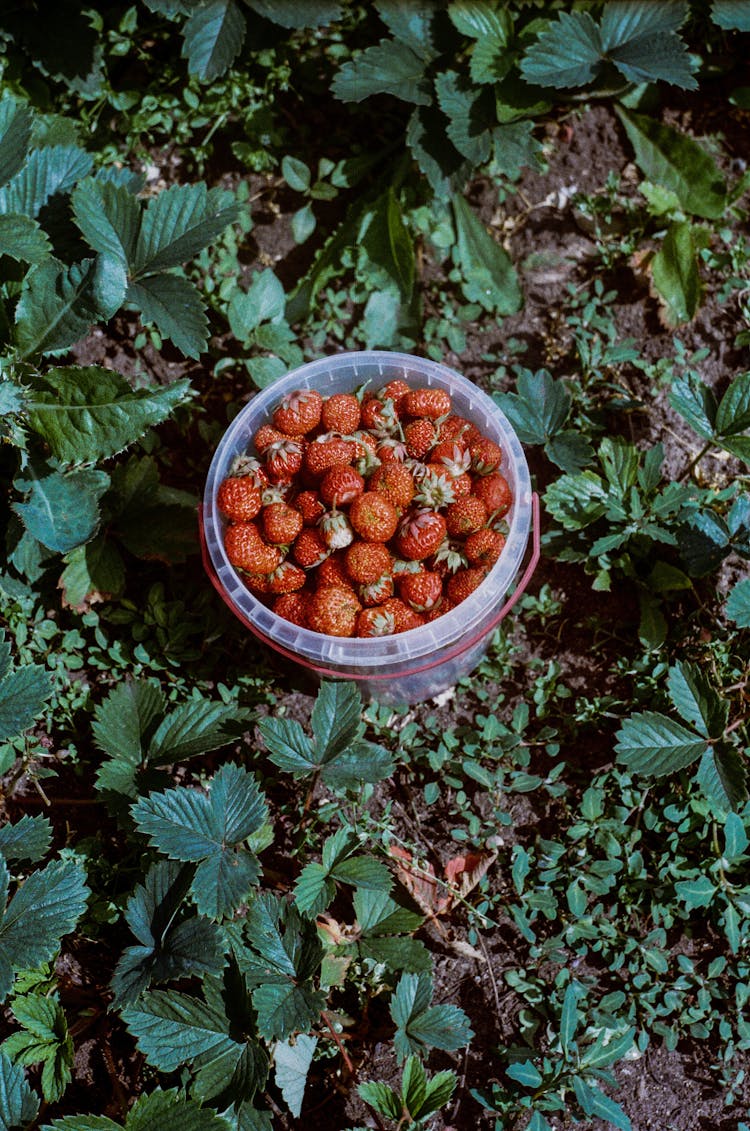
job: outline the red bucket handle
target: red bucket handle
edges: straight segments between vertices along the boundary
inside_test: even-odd
[[[368,681],[393,680],[393,673],[360,674],[356,673],[346,673],[322,667],[308,661],[274,641],[255,625],[234,605],[221,585],[208,551],[203,519],[203,506],[199,505],[198,512],[201,552],[204,569],[218,594],[236,617],[263,643],[281,655],[326,678]],[[531,497],[532,511],[532,554],[523,575],[515,590],[489,622],[481,627],[468,642],[464,638],[450,651],[431,661],[399,673],[400,678],[426,671],[458,657],[477,643],[497,626],[523,595],[537,566],[541,551],[540,510],[538,493],[534,492]]]

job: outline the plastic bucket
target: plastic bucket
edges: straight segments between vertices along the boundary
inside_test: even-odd
[[[209,469],[200,516],[204,564],[216,589],[235,614],[263,642],[321,677],[356,679],[364,695],[390,704],[419,702],[446,690],[474,668],[485,652],[494,628],[522,593],[538,560],[538,502],[532,494],[527,463],[520,442],[504,414],[481,390],[453,370],[432,361],[405,354],[382,351],[364,351],[336,355],[301,366],[259,393],[236,417],[219,444]],[[502,554],[481,585],[455,609],[423,626],[398,635],[376,638],[338,638],[311,632],[276,615],[251,593],[226,557],[223,538],[226,522],[216,506],[216,493],[237,455],[252,452],[253,435],[286,393],[303,388],[316,388],[325,396],[355,389],[368,381],[374,390],[396,377],[413,386],[434,386],[450,391],[454,412],[470,420],[503,449],[502,472],[512,489],[514,501],[507,518],[509,530]],[[505,599],[525,555],[534,510],[534,553],[523,577],[510,599]]]

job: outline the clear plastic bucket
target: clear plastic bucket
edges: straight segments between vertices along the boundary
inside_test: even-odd
[[[485,652],[494,629],[524,589],[538,560],[538,505],[532,493],[527,463],[520,442],[504,414],[481,390],[453,370],[432,361],[405,354],[383,351],[366,351],[339,354],[301,366],[262,391],[237,415],[219,444],[209,469],[200,516],[204,563],[214,586],[234,613],[266,644],[322,677],[356,679],[364,695],[391,704],[416,703],[441,693],[471,671]],[[286,393],[301,388],[317,388],[324,396],[353,390],[368,381],[374,390],[397,377],[412,385],[439,387],[450,391],[454,412],[474,422],[482,432],[499,444],[504,454],[501,469],[513,492],[513,504],[507,516],[509,531],[502,555],[479,587],[456,608],[424,626],[400,634],[378,638],[338,638],[311,632],[276,615],[251,593],[227,558],[223,542],[226,522],[216,506],[216,493],[237,455],[252,452],[253,435]],[[535,550],[522,580],[509,600],[505,598],[526,552],[534,509]]]

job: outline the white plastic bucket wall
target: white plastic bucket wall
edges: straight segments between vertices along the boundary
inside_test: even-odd
[[[239,413],[223,437],[211,463],[204,494],[203,519],[206,552],[218,586],[229,605],[262,639],[322,676],[355,678],[364,694],[385,703],[416,703],[440,693],[472,670],[486,650],[497,617],[525,553],[531,522],[531,487],[527,463],[521,445],[507,419],[491,399],[470,382],[448,367],[410,355],[379,350],[340,354],[304,365],[261,392]],[[507,519],[510,528],[502,555],[479,588],[455,609],[424,626],[402,634],[380,638],[334,638],[303,629],[275,615],[249,591],[226,557],[223,538],[226,522],[216,506],[216,493],[237,455],[252,452],[254,434],[286,393],[299,388],[316,388],[324,395],[353,390],[368,381],[374,390],[396,377],[413,386],[431,386],[449,390],[455,413],[471,421],[503,449],[502,469],[515,497]]]

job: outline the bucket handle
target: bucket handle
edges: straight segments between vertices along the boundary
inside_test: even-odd
[[[395,678],[391,673],[377,673],[371,674],[345,673],[313,664],[274,641],[255,625],[232,602],[221,585],[208,551],[203,518],[203,506],[199,505],[198,512],[200,542],[203,566],[216,591],[235,616],[263,643],[285,657],[326,678],[360,681],[377,681]],[[523,595],[537,566],[541,552],[540,507],[538,494],[534,491],[531,496],[532,516],[531,528],[532,538],[532,554],[523,575],[515,590],[489,622],[481,626],[478,632],[467,642],[463,640],[451,651],[428,663],[416,666],[398,675],[404,677],[429,670],[463,654],[497,626]]]

